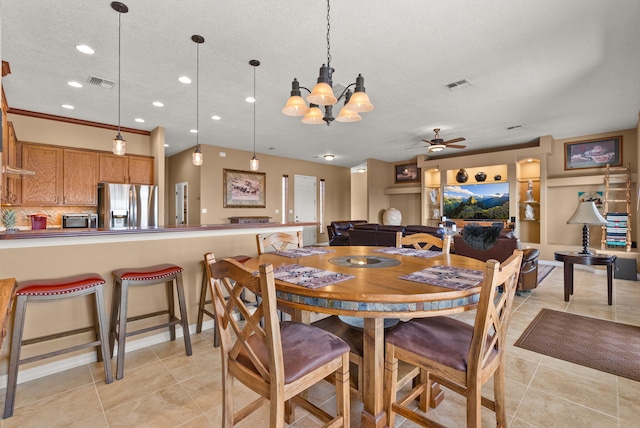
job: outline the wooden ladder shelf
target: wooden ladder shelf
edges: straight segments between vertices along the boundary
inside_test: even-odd
[[[624,247],[628,253],[631,249],[631,165],[630,163],[625,167],[612,167],[607,163],[604,180],[605,190],[603,205],[604,215],[608,222],[608,224],[602,227],[601,249],[610,248],[619,248]]]

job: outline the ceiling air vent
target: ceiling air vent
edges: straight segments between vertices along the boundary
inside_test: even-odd
[[[510,126],[505,129],[507,130],[512,130],[522,128],[522,125],[516,125],[514,126]]]
[[[446,88],[452,91],[454,90],[461,89],[471,86],[471,84],[467,79],[463,79],[458,81],[457,81],[447,84],[444,85]]]
[[[104,88],[109,89],[113,88],[115,86],[115,82],[113,81],[98,77],[94,76],[89,76],[88,81],[89,84],[97,86]]]

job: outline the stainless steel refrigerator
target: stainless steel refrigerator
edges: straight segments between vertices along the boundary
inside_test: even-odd
[[[117,184],[113,183],[98,183],[98,227],[109,229],[127,229],[149,227],[158,227],[158,190],[156,185]]]

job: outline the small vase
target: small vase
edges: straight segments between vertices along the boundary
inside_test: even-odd
[[[502,175],[497,174],[499,175],[495,175],[494,178],[495,181],[500,181],[502,177],[500,176]]]
[[[468,178],[468,174],[465,169],[460,169],[457,173],[455,178],[458,183],[463,183],[467,182]]]
[[[487,176],[485,172],[479,172],[475,174],[475,178],[477,182],[483,182],[486,180]]]

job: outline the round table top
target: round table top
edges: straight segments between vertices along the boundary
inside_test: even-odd
[[[331,314],[371,317],[408,317],[441,315],[465,311],[474,308],[478,302],[481,284],[465,290],[456,290],[435,285],[421,283],[397,278],[400,276],[420,271],[433,266],[439,265],[484,271],[485,262],[454,254],[442,254],[429,258],[374,252],[384,247],[360,246],[325,247],[330,252],[296,258],[267,253],[249,260],[245,264],[248,268],[257,270],[258,266],[265,263],[270,263],[276,268],[283,265],[296,264],[355,276],[355,278],[314,289],[282,281],[276,279],[277,297],[281,303],[295,308]],[[384,259],[379,263],[369,263],[369,267],[357,267],[345,261],[350,259],[347,256]]]
[[[604,254],[586,254],[575,251],[556,251],[554,254],[555,260],[559,261],[563,261],[568,258],[577,259],[585,259],[581,263],[590,261],[595,262],[599,262],[603,263],[612,262],[618,257],[614,255]]]

